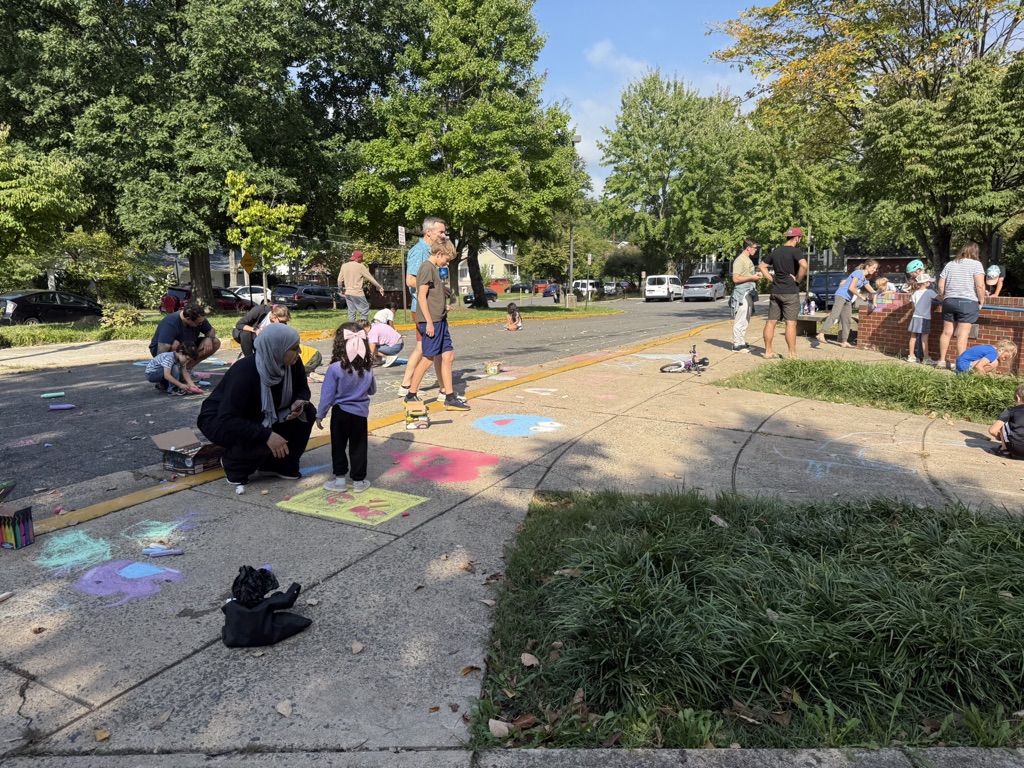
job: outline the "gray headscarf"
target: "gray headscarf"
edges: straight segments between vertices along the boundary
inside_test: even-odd
[[[298,331],[287,325],[273,322],[262,329],[255,340],[255,360],[261,383],[261,404],[264,415],[263,426],[270,427],[275,423],[283,420],[289,415],[292,402],[292,380],[291,373],[283,363],[285,353],[301,340]],[[281,407],[274,403],[271,387],[283,380],[284,384],[280,401]]]

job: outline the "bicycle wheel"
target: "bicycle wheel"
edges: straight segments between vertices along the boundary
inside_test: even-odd
[[[687,369],[684,361],[678,360],[680,361],[675,361],[660,367],[660,371],[664,373],[678,373],[685,372]]]

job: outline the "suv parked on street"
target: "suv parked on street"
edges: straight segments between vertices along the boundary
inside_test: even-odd
[[[228,289],[214,287],[213,292],[215,301],[219,310],[232,312],[247,311],[254,306],[253,302],[242,298]],[[160,303],[160,311],[166,315],[180,310],[189,300],[191,296],[191,288],[179,287],[170,287]]]
[[[819,310],[828,310],[834,302],[834,295],[842,282],[847,276],[845,272],[823,272],[812,275],[810,285],[809,298],[813,300]]]
[[[282,305],[292,309],[333,309],[336,301],[339,305],[344,304],[344,299],[335,288],[324,286],[287,284],[289,285],[279,285],[272,291],[272,303]]]

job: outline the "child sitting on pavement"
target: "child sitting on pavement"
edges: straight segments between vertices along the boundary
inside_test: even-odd
[[[1004,410],[991,426],[988,433],[993,437],[1001,442],[1000,452],[1004,455],[1016,459],[1024,459],[1024,384],[1020,384],[1016,390],[1015,396],[1016,404]]]
[[[375,323],[383,323],[393,328],[394,328],[395,306],[393,303],[387,303],[383,309],[377,311],[374,316],[373,321]]]
[[[916,285],[912,288],[911,298],[914,308],[909,327],[910,336],[907,363],[922,363],[928,365],[937,365],[928,355],[928,340],[930,332],[933,301],[937,300],[938,295],[930,286],[932,278],[922,273],[916,280]],[[916,352],[919,347],[921,351],[921,358],[917,357]]]
[[[154,384],[158,391],[177,395],[198,394],[204,391],[196,385],[189,372],[189,365],[194,364],[198,356],[198,350],[195,344],[191,342],[182,342],[176,350],[160,353],[151,359],[145,369],[147,380]]]
[[[517,306],[514,302],[510,302],[507,307],[507,317],[505,325],[505,330],[510,331],[519,331],[522,327],[522,319]]]
[[[396,362],[399,353],[404,348],[404,341],[402,335],[390,325],[384,322],[375,321],[373,323],[361,322],[360,326],[366,333],[372,359],[376,365],[379,357],[382,367],[389,367]]]
[[[1000,363],[1008,363],[1017,355],[1017,346],[1013,342],[1003,338],[994,345],[979,345],[968,349],[957,358],[955,369],[958,376],[972,372],[981,375],[994,375],[998,370]]]

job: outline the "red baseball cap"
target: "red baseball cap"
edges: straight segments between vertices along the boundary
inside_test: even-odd
[[[363,253],[361,250],[357,250],[352,253],[350,260],[361,261],[363,258]]]
[[[799,237],[803,236],[802,230],[797,227],[792,227],[787,231],[786,236],[788,238]]]

